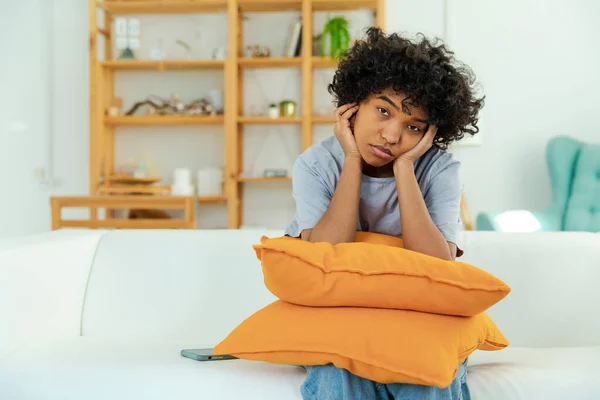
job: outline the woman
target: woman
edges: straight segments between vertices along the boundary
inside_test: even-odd
[[[446,149],[450,143],[478,132],[478,114],[485,100],[474,95],[472,74],[468,68],[457,63],[444,45],[437,45],[424,38],[413,42],[394,34],[386,36],[378,28],[369,28],[365,40],[357,42],[347,51],[339,65],[329,89],[336,102],[334,135],[311,147],[298,157],[293,168],[293,193],[296,203],[296,216],[287,227],[286,234],[311,242],[352,243],[356,231],[376,232],[403,238],[405,248],[449,261],[462,254],[460,208],[462,185],[459,173],[460,165]],[[466,361],[459,368],[455,381],[447,388],[400,384],[381,384],[364,379],[331,365],[307,367],[308,376],[302,388],[303,399],[447,399],[466,400],[470,398],[466,378]]]

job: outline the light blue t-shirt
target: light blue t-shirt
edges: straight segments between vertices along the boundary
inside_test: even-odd
[[[295,162],[292,172],[293,197],[296,203],[296,215],[286,228],[286,235],[298,237],[303,230],[314,228],[326,211],[332,199],[341,173],[345,157],[343,150],[336,137],[332,135],[320,143],[312,146],[299,156]],[[431,218],[447,241],[455,243],[462,250],[461,236],[462,222],[460,216],[460,205],[462,189],[462,183],[459,173],[460,163],[447,151],[443,151],[433,147],[415,162],[415,175]],[[402,233],[397,188],[394,177],[378,178],[370,177],[362,174],[359,207],[357,219],[357,230],[379,233],[401,237]]]

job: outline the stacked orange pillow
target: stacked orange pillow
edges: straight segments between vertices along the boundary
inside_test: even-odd
[[[331,363],[364,378],[383,383],[410,383],[446,388],[454,379],[459,365],[475,350],[499,350],[508,346],[508,341],[484,311],[509,294],[510,289],[504,282],[479,268],[457,261],[447,261],[401,248],[403,240],[379,234],[359,232],[354,243],[310,243],[297,238],[283,237],[270,239],[263,236],[260,244],[254,246],[257,256],[261,260],[266,286],[279,300],[252,315],[231,332],[214,350],[215,354],[230,354],[243,359],[298,365],[323,365]]]

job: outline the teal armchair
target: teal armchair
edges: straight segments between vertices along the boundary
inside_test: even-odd
[[[543,210],[512,210],[501,212],[486,212],[478,214],[476,221],[476,230],[508,232],[563,231],[577,231],[600,232],[600,144],[587,144],[565,136],[559,136],[550,140],[546,149],[546,157],[552,189],[552,200],[550,206]]]

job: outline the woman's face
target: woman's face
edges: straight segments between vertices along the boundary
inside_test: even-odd
[[[380,167],[388,164],[415,146],[424,135],[428,127],[427,115],[421,108],[408,105],[402,105],[402,100],[406,97],[396,94],[393,90],[388,89],[379,94],[372,94],[360,104],[355,116],[353,131],[361,156],[366,163],[374,167]]]

